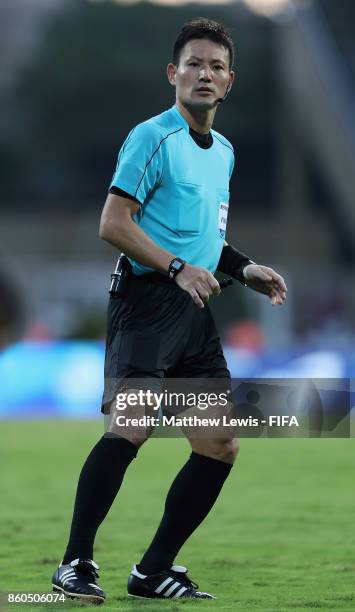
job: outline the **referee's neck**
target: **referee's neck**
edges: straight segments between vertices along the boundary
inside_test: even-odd
[[[176,105],[180,113],[184,117],[188,124],[190,128],[197,132],[201,134],[207,134],[211,129],[216,111],[216,108],[211,109],[207,110],[200,110],[192,108],[189,108],[181,104],[180,100],[176,100]]]

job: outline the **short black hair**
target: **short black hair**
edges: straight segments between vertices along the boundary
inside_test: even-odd
[[[195,39],[207,39],[224,46],[229,52],[230,61],[229,64],[230,70],[233,66],[234,60],[234,44],[230,34],[223,24],[207,18],[197,17],[185,23],[182,28],[173,46],[173,64],[178,65],[180,59],[181,51],[188,42]]]

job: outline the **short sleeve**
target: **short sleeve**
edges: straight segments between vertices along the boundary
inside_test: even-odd
[[[161,181],[163,169],[163,149],[162,145],[164,138],[153,124],[144,123],[139,125],[130,132],[119,153],[117,165],[110,187],[116,187],[125,191],[143,204],[150,193]]]
[[[231,179],[233,173],[235,162],[235,156],[233,151],[231,151],[230,167],[229,174],[229,178]]]

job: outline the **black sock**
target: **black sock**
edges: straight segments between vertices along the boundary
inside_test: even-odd
[[[137,568],[141,573],[149,575],[170,568],[178,552],[188,538],[200,524],[212,508],[233,465],[193,452],[190,457],[175,479],[167,495],[164,514],[158,529],[150,545]]]
[[[97,530],[107,514],[120,488],[126,469],[137,454],[137,448],[134,444],[123,438],[103,436],[91,451],[83,467],[79,478],[69,541],[62,563],[66,564],[79,557],[92,559],[94,541]]]

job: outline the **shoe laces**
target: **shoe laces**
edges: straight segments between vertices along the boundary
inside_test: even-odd
[[[188,577],[187,573],[179,572],[172,570],[171,570],[174,575],[179,581],[184,586],[190,589],[195,589],[196,591],[199,587],[199,585],[193,581]]]
[[[91,565],[90,561],[84,560],[80,560],[78,564],[77,563],[77,568],[79,568],[81,573],[85,573],[84,574],[89,576],[92,580],[94,580],[99,577],[99,575],[95,568]]]

